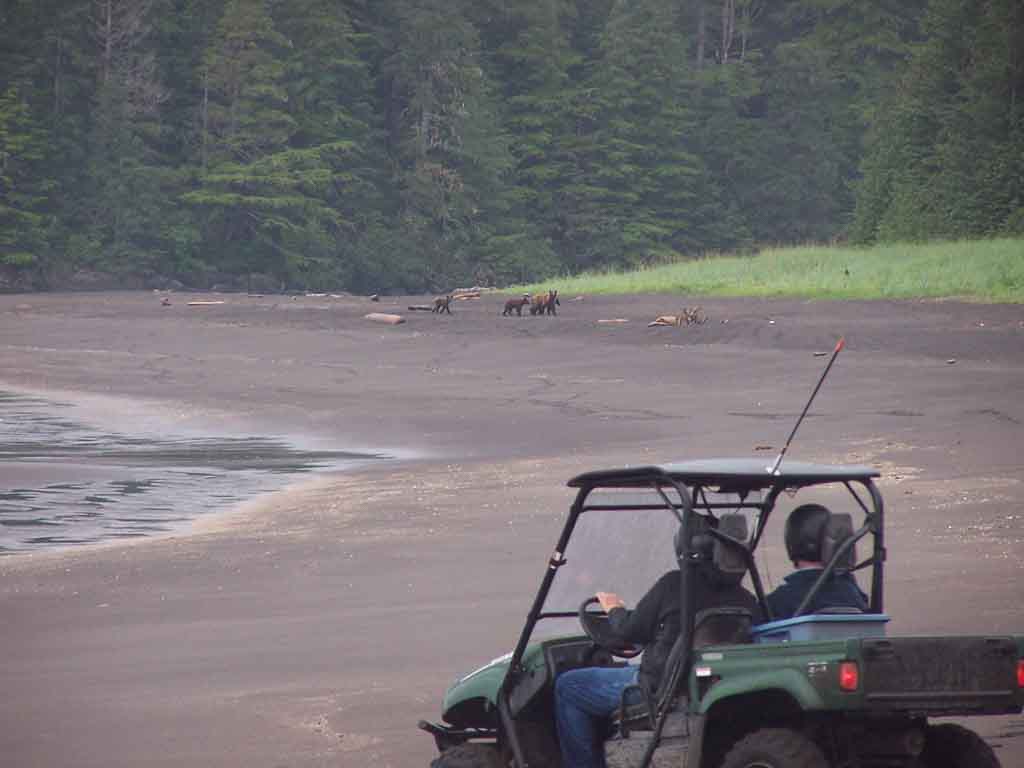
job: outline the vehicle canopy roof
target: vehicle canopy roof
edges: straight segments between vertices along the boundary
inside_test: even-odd
[[[625,488],[647,486],[660,480],[670,480],[689,486],[720,487],[738,492],[762,490],[774,487],[795,487],[837,482],[866,481],[880,476],[878,469],[861,465],[832,465],[786,460],[773,473],[772,462],[762,458],[724,458],[693,460],[667,464],[594,471],[581,474],[571,479],[567,485],[574,488],[595,487],[616,487]]]

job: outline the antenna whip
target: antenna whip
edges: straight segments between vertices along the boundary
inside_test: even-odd
[[[774,463],[769,469],[769,473],[773,475],[777,474],[782,461],[800,425],[833,364],[838,354],[845,345],[844,337],[840,337],[829,360],[810,397],[803,409],[786,442]]]

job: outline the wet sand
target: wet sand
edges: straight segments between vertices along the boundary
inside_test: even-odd
[[[709,322],[683,328],[646,328],[648,320],[698,302],[672,297],[564,297],[559,317],[502,317],[499,296],[455,304],[453,317],[404,312],[423,297],[385,299],[171,295],[168,308],[152,293],[0,296],[0,388],[92,398],[95,415],[127,430],[154,415],[203,430],[295,435],[336,448],[401,456],[385,466],[322,477],[201,522],[186,535],[0,558],[0,613],[5,621],[0,659],[0,753],[11,766],[424,766],[434,755],[432,740],[414,727],[418,718],[437,718],[441,693],[452,678],[511,648],[571,499],[565,480],[587,469],[725,455],[775,454],[790,431],[838,335],[848,342],[789,452],[794,459],[876,463],[887,502],[887,607],[897,633],[1024,632],[1024,470],[1024,307],[950,302],[811,302],[776,300],[701,300]],[[971,721],[996,747],[1006,768],[1024,765],[1024,719],[1013,717]],[[393,328],[363,320],[368,311],[403,311],[409,321]],[[224,305],[188,307],[188,299],[224,299]]]

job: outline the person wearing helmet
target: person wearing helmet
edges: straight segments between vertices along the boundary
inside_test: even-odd
[[[774,591],[767,595],[766,600],[775,621],[792,617],[799,608],[803,600],[820,576],[825,566],[822,555],[823,540],[831,514],[827,508],[818,504],[804,504],[794,509],[787,519],[784,536],[787,553],[795,568]],[[867,596],[859,588],[852,574],[847,571],[836,571],[823,585],[804,613],[813,613],[823,608],[848,607],[864,610],[868,607]]]
[[[596,596],[608,616],[608,628],[623,643],[645,646],[641,664],[616,667],[586,667],[570,670],[559,675],[555,684],[555,712],[563,768],[602,768],[606,765],[601,738],[605,723],[618,708],[624,688],[638,682],[653,692],[661,679],[672,646],[681,631],[680,595],[680,573],[678,569],[663,574],[633,608],[629,610],[620,597],[613,592],[597,592]],[[710,608],[730,606],[747,609],[754,617],[760,613],[756,598],[735,579],[722,578],[711,561],[714,539],[706,532],[709,522],[698,514],[691,518],[691,550],[701,550],[704,556],[695,571],[697,580],[695,613]],[[682,554],[682,543],[677,531],[675,543],[677,558]]]

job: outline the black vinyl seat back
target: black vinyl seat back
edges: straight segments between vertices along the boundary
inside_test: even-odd
[[[733,586],[738,585],[746,574],[747,570],[747,561],[742,551],[736,546],[715,538],[713,554],[713,566],[720,584]],[[749,537],[747,518],[741,514],[728,513],[720,516],[717,528],[718,532],[742,544],[746,548]]]
[[[693,648],[699,648],[711,645],[750,643],[753,618],[749,610],[738,607],[717,607],[700,611],[695,618]]]
[[[630,730],[654,730],[655,712],[659,710],[659,705],[676,696],[677,692],[669,689],[673,680],[672,672],[681,662],[686,649],[681,633],[673,645],[665,665],[665,672],[656,691],[647,694],[641,685],[630,685],[623,690],[619,709],[613,718],[613,722],[618,726],[623,737],[628,737]],[[693,648],[698,648],[711,645],[749,643],[751,638],[752,616],[747,609],[736,607],[719,607],[702,610],[695,617]]]
[[[821,543],[821,558],[823,563],[828,564],[841,545],[854,535],[852,516],[847,513],[832,513],[823,527]],[[853,569],[856,563],[855,545],[849,549],[836,565],[836,573],[848,572]]]
[[[822,528],[820,539],[821,562],[827,566],[837,554],[842,546],[852,538],[855,533],[851,514],[846,513],[831,513]],[[857,563],[855,545],[850,545],[836,562],[832,574],[841,576],[851,574]],[[860,608],[855,606],[822,604],[822,597],[815,600],[815,606],[812,612],[816,614],[860,614],[865,612]]]

